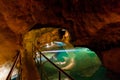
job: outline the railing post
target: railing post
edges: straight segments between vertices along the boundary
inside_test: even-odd
[[[6,79],[7,80],[11,80],[11,76],[14,69],[19,59],[20,53],[18,52],[14,62],[12,67]]]
[[[20,69],[19,80],[22,80],[22,66],[21,57],[21,53],[19,57],[20,63]]]
[[[58,70],[59,74],[59,80],[61,80],[61,72],[59,71]]]
[[[74,80],[72,77],[65,72],[55,64],[46,57],[43,53],[39,51],[42,57],[43,55],[44,59],[45,57],[47,61],[48,61],[53,65],[61,72],[66,75],[69,79]]]
[[[42,60],[41,59],[42,55],[40,54],[39,53],[40,57],[40,66],[41,70],[40,75],[42,79]]]

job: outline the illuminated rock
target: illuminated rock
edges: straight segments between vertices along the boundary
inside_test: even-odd
[[[13,64],[14,63],[9,61],[7,62],[2,65],[0,65],[0,80],[6,80],[7,77]],[[11,76],[11,80],[16,80],[18,76],[18,69],[16,67],[13,71],[13,72]]]

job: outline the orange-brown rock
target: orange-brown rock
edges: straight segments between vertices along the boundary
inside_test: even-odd
[[[0,0],[0,64],[4,63],[4,61],[12,59],[17,49],[20,49],[21,45],[22,39],[21,35],[23,35],[27,32],[37,23],[41,24],[41,26],[45,25],[46,26],[57,25],[57,26],[66,28],[71,34],[72,38],[72,42],[74,45],[87,46],[88,46],[94,50],[100,52],[98,53],[104,54],[103,51],[109,50],[115,47],[120,47],[120,27],[119,29],[120,23],[120,1],[118,0],[68,0],[28,0],[30,1],[24,0]],[[112,63],[112,66],[120,67],[120,66],[116,65],[117,64],[116,59],[119,59],[118,53],[114,54],[113,52],[113,54],[116,58],[112,58],[115,59],[116,63]],[[106,58],[105,58],[106,63],[110,59]],[[118,69],[111,68],[109,69],[113,70],[113,71]]]

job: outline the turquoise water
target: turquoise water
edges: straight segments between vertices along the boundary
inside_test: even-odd
[[[82,77],[78,72],[66,71],[66,73],[67,73],[75,80],[110,80],[106,75],[107,70],[102,66],[90,77]],[[48,62],[46,62],[46,63],[42,68],[42,72],[40,66],[39,69],[40,73],[42,73],[42,80],[46,80],[45,74],[47,77],[48,75],[48,79],[51,80],[58,80],[58,73],[56,68]],[[60,80],[66,80],[64,79],[68,77],[62,74],[62,79]]]
[[[75,80],[111,80],[106,77],[106,69],[103,67],[99,58],[94,51],[91,51],[90,49],[83,47],[78,47],[68,48],[68,46],[65,46],[65,43],[63,47],[63,43],[57,43],[58,47],[59,45],[59,50],[57,47],[57,50],[45,51],[47,52],[43,54],[52,54],[51,59],[49,56],[45,56],[47,57],[55,64],[62,69],[68,74]],[[58,80],[58,71],[51,63],[46,60],[46,62],[43,62],[41,67],[41,65],[37,63],[38,72],[39,70],[41,77],[42,75],[42,80],[47,80],[48,77],[48,80]],[[69,80],[68,77],[63,74],[61,74],[62,79],[60,80]]]
[[[74,79],[75,80],[110,80],[106,75],[107,70],[102,66],[99,68],[100,69],[96,71],[93,76],[89,77],[81,77],[81,76],[76,74],[75,72],[71,73],[71,75]]]

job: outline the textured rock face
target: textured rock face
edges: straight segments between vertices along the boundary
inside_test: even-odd
[[[73,39],[73,44],[78,45],[83,45],[88,46],[97,51],[103,52],[104,50],[108,49],[108,50],[114,47],[120,47],[119,43],[120,39],[120,27],[119,29],[120,23],[120,1],[118,0],[108,0],[104,1],[100,0],[54,0],[28,0],[30,1],[24,0],[0,0],[0,40],[1,38],[0,45],[0,51],[0,55],[5,53],[8,54],[14,54],[9,56],[11,56],[11,58],[6,55],[5,54],[4,59],[11,59],[15,54],[15,50],[19,48],[19,43],[22,39],[18,36],[25,33],[34,25],[34,24],[39,23],[42,25],[58,25],[65,28],[69,30]],[[119,58],[119,55],[115,57]],[[0,59],[3,60],[1,57]],[[114,65],[115,63],[111,64]]]
[[[106,67],[113,70],[114,71],[120,73],[119,67],[120,65],[119,60],[120,62],[120,58],[118,57],[120,54],[120,48],[114,48],[108,51],[103,52],[104,56],[103,55],[104,60],[105,61],[103,61]],[[112,65],[113,64],[115,65]]]
[[[1,22],[5,21],[7,26],[14,32],[17,34],[22,34],[26,32],[31,27],[36,23],[45,24],[51,24],[60,25],[63,27],[67,28],[71,33],[75,33],[71,35],[75,37],[75,44],[81,45],[85,45],[90,42],[89,41],[93,35],[95,35],[98,30],[99,32],[99,29],[104,28],[104,27],[106,24],[115,23],[120,21],[119,12],[119,0],[102,1],[100,0],[93,0],[89,2],[89,0],[82,1],[76,0],[56,0],[58,1],[53,0],[49,1],[50,0],[43,1],[45,0],[32,0],[28,1],[24,0],[19,1],[13,0],[9,1],[5,0],[1,0],[0,3],[1,6],[0,9],[1,16],[3,16],[3,18]],[[111,7],[112,4],[112,9]]]

